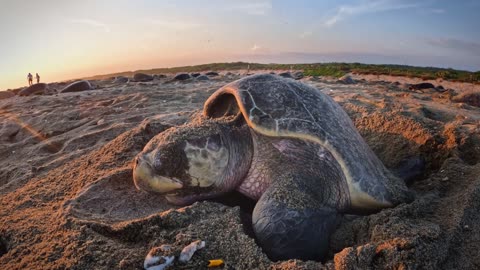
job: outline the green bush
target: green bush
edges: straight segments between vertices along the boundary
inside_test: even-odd
[[[459,70],[430,67],[418,67],[402,65],[381,65],[354,63],[324,63],[302,64],[265,64],[241,62],[232,62],[230,63],[215,63],[192,66],[188,66],[168,68],[162,68],[146,70],[142,70],[95,76],[85,79],[102,79],[114,76],[133,76],[134,73],[139,72],[150,74],[172,73],[185,72],[201,72],[215,70],[228,70],[232,71],[237,70],[244,70],[250,67],[250,70],[288,70],[292,68],[295,70],[303,70],[305,75],[310,76],[326,76],[341,77],[347,73],[368,74],[415,77],[426,79],[433,79],[440,78],[445,80],[467,82],[480,83],[480,71],[474,72]]]

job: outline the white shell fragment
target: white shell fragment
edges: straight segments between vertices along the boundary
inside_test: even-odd
[[[144,262],[144,269],[149,270],[163,270],[165,269],[172,264],[175,258],[174,256],[159,256],[155,255],[159,250],[162,251],[166,251],[170,249],[170,246],[164,245],[163,245],[159,248],[155,248],[150,251],[147,255]]]
[[[152,248],[147,255],[144,262],[144,269],[149,270],[163,270],[167,269],[171,265],[172,265],[175,259],[175,256],[164,256],[172,254],[172,246],[168,245],[161,245],[163,246]],[[192,257],[196,251],[205,247],[205,241],[198,240],[191,243],[187,246],[183,248],[178,259],[180,262],[185,263],[191,260]]]
[[[179,261],[184,263],[190,261],[190,260],[196,251],[205,247],[205,241],[198,240],[189,244],[188,246],[184,247],[180,254],[179,259]]]
[[[149,257],[149,255],[147,255],[147,256],[144,263],[144,268],[147,270],[163,270],[173,263],[175,257],[173,256],[168,256],[170,257],[164,256],[155,256]]]

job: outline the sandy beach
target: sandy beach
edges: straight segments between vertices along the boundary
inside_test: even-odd
[[[416,196],[415,201],[365,216],[345,215],[330,240],[329,254],[324,262],[294,260],[271,262],[256,243],[250,224],[253,203],[239,194],[232,194],[214,201],[204,201],[182,208],[170,206],[162,196],[144,193],[135,189],[132,178],[132,161],[152,137],[169,128],[187,123],[198,114],[207,98],[216,90],[228,83],[245,76],[245,72],[234,71],[230,74],[220,71],[220,76],[210,76],[208,80],[172,81],[173,73],[144,82],[121,82],[110,79],[90,81],[95,89],[77,92],[59,93],[66,83],[51,83],[42,95],[21,96],[15,95],[0,100],[0,269],[143,269],[144,258],[152,248],[169,243],[176,253],[194,240],[204,240],[207,246],[197,252],[187,264],[176,262],[171,269],[203,269],[211,259],[223,259],[224,265],[220,269],[474,269],[480,267],[480,223],[480,107],[456,101],[454,97],[468,91],[480,91],[479,85],[442,81],[431,81],[435,86],[442,85],[444,89],[409,90],[404,84],[421,83],[420,79],[381,76],[353,75],[354,84],[339,83],[335,78],[305,77],[300,81],[314,86],[331,97],[344,108],[367,143],[388,168],[394,168],[409,157],[420,156],[426,160],[426,170],[422,176],[407,184]]]

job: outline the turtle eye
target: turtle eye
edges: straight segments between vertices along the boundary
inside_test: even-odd
[[[216,135],[217,136],[213,136],[209,138],[208,137],[207,145],[207,149],[212,151],[217,152],[220,150],[221,146],[221,141],[220,136]]]
[[[160,159],[161,158],[156,158],[153,165],[154,165],[154,168],[158,171],[162,170],[161,169],[162,163]]]
[[[207,145],[207,149],[212,151],[217,152],[220,150],[220,145],[218,143],[214,142],[209,142]]]

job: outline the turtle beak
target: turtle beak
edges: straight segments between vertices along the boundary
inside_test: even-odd
[[[153,163],[149,162],[149,157],[142,154],[139,154],[135,159],[133,167],[133,177],[136,188],[140,190],[158,193],[166,193],[183,187],[183,183],[179,180],[172,178],[161,176],[155,173],[151,164]]]

